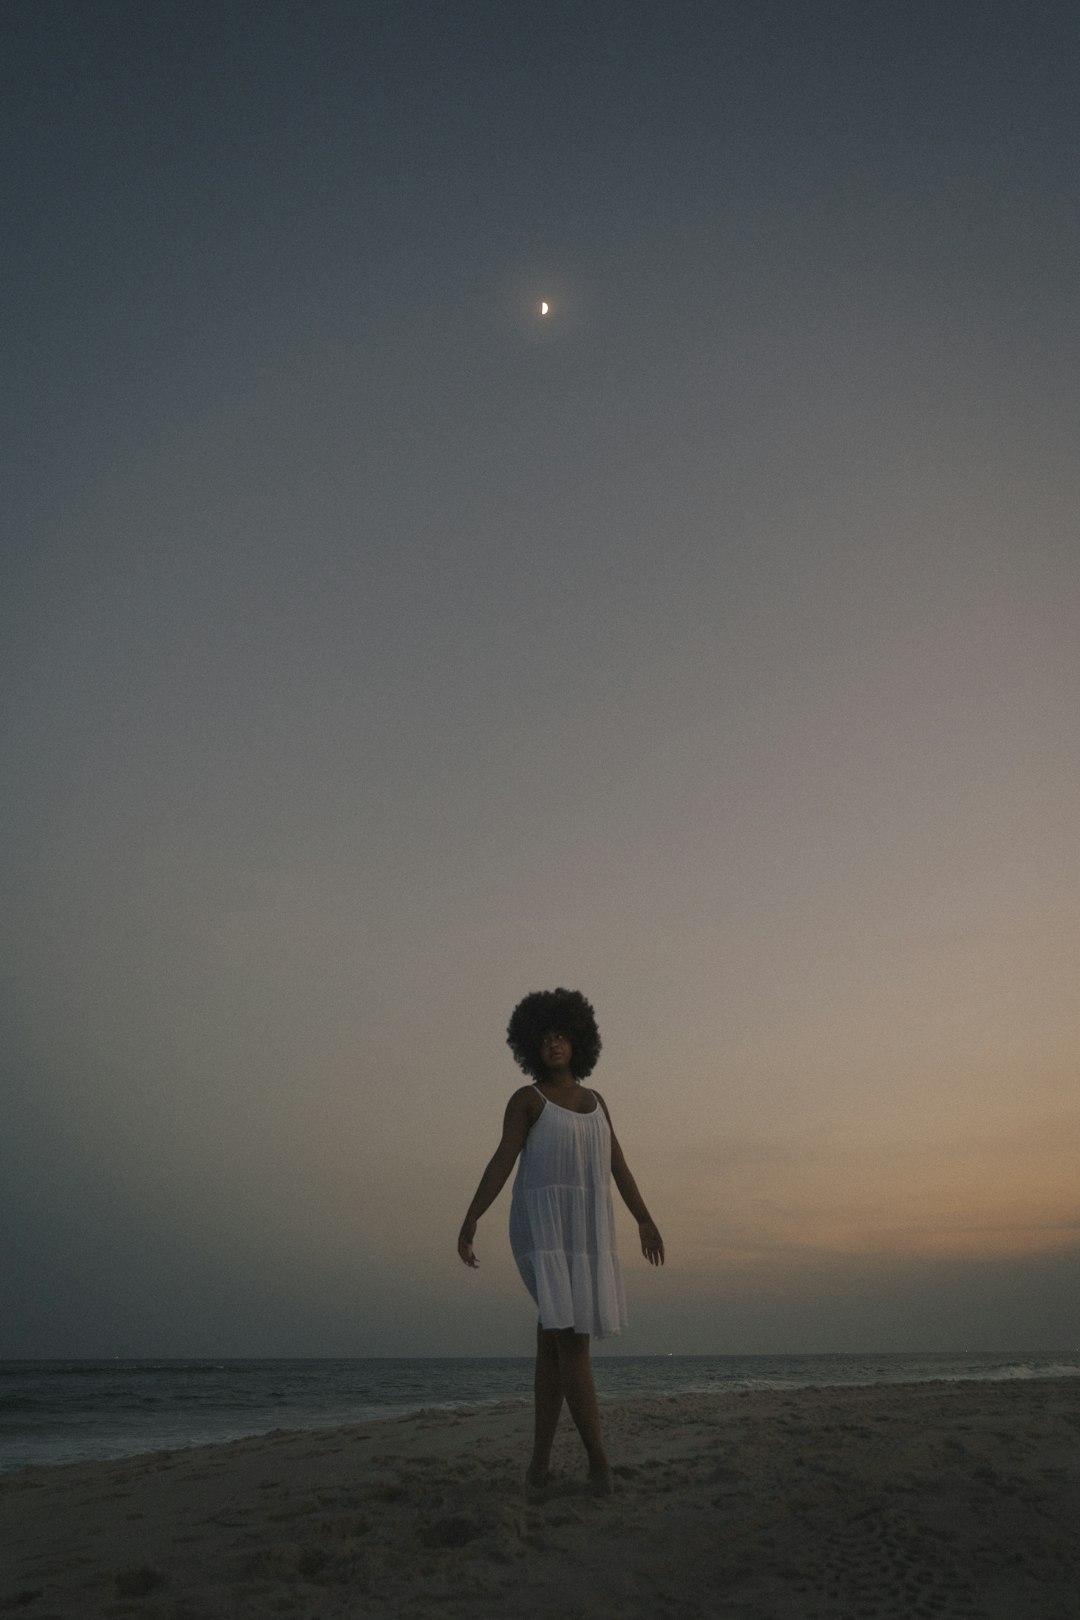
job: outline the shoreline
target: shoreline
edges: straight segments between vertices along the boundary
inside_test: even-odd
[[[32,1469],[54,1469],[93,1464],[117,1463],[166,1454],[182,1454],[209,1447],[224,1446],[281,1434],[309,1435],[448,1412],[464,1414],[519,1404],[531,1405],[531,1392],[518,1394],[500,1393],[483,1399],[467,1396],[414,1406],[398,1405],[386,1410],[363,1411],[342,1421],[341,1416],[316,1416],[314,1421],[295,1424],[275,1422],[270,1425],[146,1444],[133,1441],[130,1449],[114,1450],[103,1455],[69,1456],[7,1463],[0,1458],[0,1484]],[[988,1373],[965,1372],[871,1380],[863,1378],[792,1381],[777,1378],[713,1383],[707,1387],[629,1392],[597,1390],[601,1409],[652,1398],[703,1399],[746,1393],[796,1393],[809,1389],[838,1390],[865,1388],[898,1389],[929,1385],[1038,1383],[1080,1381],[1080,1371],[1064,1364],[1052,1371]],[[1017,1352],[1011,1359],[1018,1364],[1029,1358],[1046,1359],[1061,1352]],[[517,1357],[528,1368],[531,1380],[532,1357]],[[848,1359],[846,1352],[838,1354],[834,1359]]]
[[[317,1429],[277,1430],[251,1437],[103,1461],[41,1464],[0,1476],[0,1609],[56,1620],[120,1614],[162,1620],[259,1620],[284,1614],[307,1620],[357,1615],[426,1620],[431,1616],[628,1616],[635,1620],[724,1615],[725,1620],[907,1620],[924,1615],[939,1620],[1075,1620],[1080,1577],[1080,1379],[948,1380],[637,1397],[604,1401],[605,1431],[617,1484],[616,1496],[599,1500],[583,1494],[584,1458],[565,1412],[552,1461],[560,1483],[541,1501],[526,1501],[522,1483],[531,1432],[531,1402],[508,1400]]]

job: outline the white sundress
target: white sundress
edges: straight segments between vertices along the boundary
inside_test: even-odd
[[[611,1187],[611,1130],[599,1101],[590,1113],[579,1113],[544,1099],[544,1108],[527,1135],[512,1193],[509,1228],[512,1251],[523,1281],[539,1309],[540,1326],[546,1329],[568,1328],[600,1338],[617,1333],[628,1323],[616,1242]]]

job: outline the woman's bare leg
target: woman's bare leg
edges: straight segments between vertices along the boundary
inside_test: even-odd
[[[611,1471],[603,1444],[596,1390],[591,1366],[589,1336],[569,1330],[559,1330],[553,1333],[557,1346],[562,1386],[568,1406],[588,1456],[590,1481],[597,1494],[609,1494],[613,1488]]]
[[[538,1326],[534,1386],[535,1412],[534,1447],[532,1459],[525,1475],[528,1485],[539,1487],[548,1482],[550,1454],[564,1399],[562,1376],[556,1333]]]

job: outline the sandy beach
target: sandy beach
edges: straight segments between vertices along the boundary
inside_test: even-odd
[[[580,1453],[565,1414],[556,1449],[557,1484],[543,1501],[526,1501],[521,1481],[532,1416],[526,1404],[436,1412],[331,1430],[278,1432],[238,1442],[109,1462],[25,1470],[0,1481],[0,1610],[32,1617],[146,1616],[161,1620],[250,1620],[274,1617],[554,1616],[740,1620],[967,1620],[1077,1620],[1080,1615],[1080,1381],[1049,1380],[774,1391],[637,1400],[604,1407],[618,1491],[605,1500],[582,1493]]]

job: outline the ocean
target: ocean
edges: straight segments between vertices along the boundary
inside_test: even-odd
[[[279,1429],[311,1429],[399,1416],[425,1408],[470,1407],[498,1401],[532,1399],[531,1358],[295,1359],[177,1359],[0,1361],[0,1474],[26,1466],[113,1458],[229,1440]],[[601,1402],[634,1396],[817,1386],[893,1384],[934,1380],[1001,1380],[1080,1376],[1080,1352],[741,1356],[598,1356],[593,1364]]]

